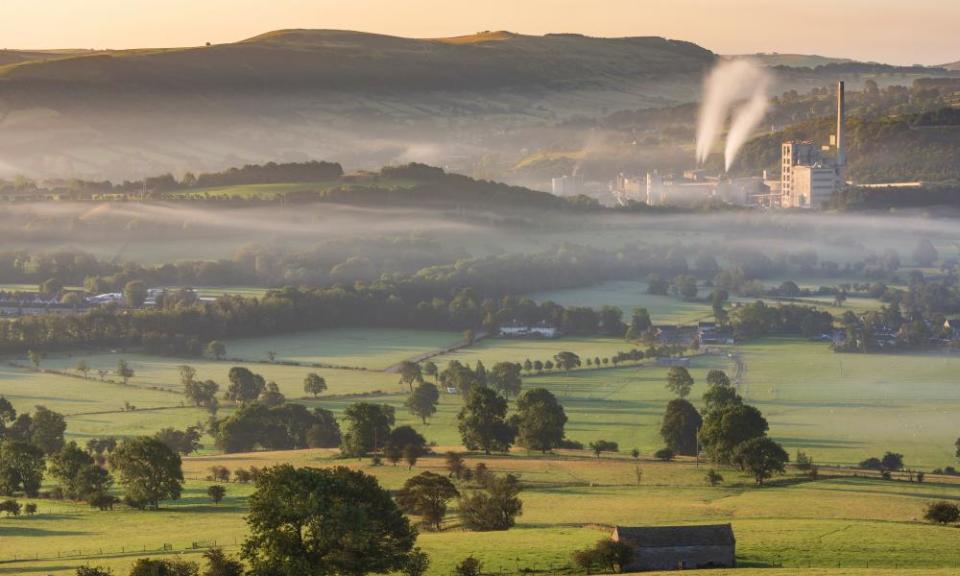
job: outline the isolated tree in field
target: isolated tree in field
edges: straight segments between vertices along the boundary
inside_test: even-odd
[[[186,389],[190,387],[195,381],[197,371],[194,367],[187,365],[180,365],[177,367],[182,386]]]
[[[491,477],[484,484],[484,489],[461,497],[459,503],[459,514],[465,527],[475,531],[494,531],[507,530],[514,525],[516,517],[522,513],[522,501],[517,497],[521,489],[518,477],[508,474],[504,476]]]
[[[735,447],[741,443],[751,439],[763,436],[770,426],[757,408],[745,404],[736,406],[731,406],[707,413],[701,428],[700,437],[701,443],[714,460],[721,463],[730,463],[733,459]]]
[[[667,447],[676,453],[684,455],[696,455],[698,446],[697,435],[702,423],[702,418],[694,406],[688,401],[684,399],[674,399],[668,403],[661,426],[660,433]]]
[[[494,390],[486,387],[475,387],[467,395],[464,406],[458,415],[458,428],[465,446],[470,450],[482,450],[488,454],[492,451],[507,451],[514,440],[514,429],[506,422],[507,401]]]
[[[414,362],[408,361],[402,361],[399,368],[400,378],[400,384],[408,386],[410,391],[412,392],[414,383],[423,382],[423,375],[420,365]]]
[[[590,443],[590,448],[599,460],[601,453],[606,452],[618,452],[619,450],[618,443],[604,440],[598,440]]]
[[[930,266],[935,263],[939,256],[938,252],[929,239],[923,238],[916,245],[912,252],[912,258],[915,263],[921,266]]]
[[[0,495],[9,496],[21,491],[28,497],[37,497],[45,469],[44,454],[41,449],[27,442],[6,440],[0,446]]]
[[[711,486],[716,486],[723,482],[724,478],[717,470],[711,469],[706,473],[705,478],[706,482]]]
[[[519,394],[522,386],[521,373],[521,368],[519,364],[508,362],[499,362],[494,365],[488,376],[488,380],[491,386],[508,398]]]
[[[318,374],[312,372],[307,374],[304,380],[304,392],[311,395],[315,398],[320,394],[327,390],[327,384],[324,378]]]
[[[881,467],[886,470],[897,471],[902,470],[904,467],[903,455],[901,454],[887,451],[881,459]]]
[[[454,569],[453,574],[455,576],[481,576],[482,572],[481,573],[482,566],[481,562],[472,556],[469,556],[457,564]]]
[[[929,504],[923,516],[927,521],[939,524],[952,524],[960,520],[960,507],[955,503],[944,501],[934,502]]]
[[[118,361],[115,371],[116,376],[120,378],[125,386],[128,384],[130,378],[131,378],[135,375],[135,371],[130,367],[126,360],[121,358]]]
[[[120,482],[125,487],[126,501],[135,507],[157,510],[162,500],[179,499],[182,491],[183,478],[180,456],[157,439],[149,437],[138,437],[124,440],[114,451],[110,458],[110,465],[119,474]]]
[[[226,354],[226,347],[224,343],[218,340],[215,340],[208,343],[205,351],[207,356],[216,360],[222,360]]]
[[[232,367],[227,375],[230,382],[224,397],[228,400],[237,402],[242,405],[255,401],[265,389],[266,384],[262,376],[256,374],[244,367]]]
[[[148,294],[146,286],[142,281],[135,280],[127,282],[123,290],[124,301],[128,306],[138,308],[143,306]]]
[[[468,468],[462,455],[456,452],[451,451],[446,453],[445,460],[445,465],[448,471],[448,476],[459,480],[463,478]]]
[[[406,405],[410,413],[417,417],[421,418],[423,424],[427,424],[427,419],[436,413],[439,399],[439,390],[434,384],[426,382],[422,382],[412,391],[406,402]]]
[[[209,408],[215,406],[217,402],[217,395],[219,391],[219,385],[212,380],[200,381],[193,380],[186,385],[185,390],[185,395],[190,402],[196,406],[200,407]]]
[[[724,371],[717,369],[711,369],[706,376],[706,381],[709,386],[720,386],[722,387],[731,386],[731,381]]]
[[[31,417],[29,429],[29,441],[35,446],[41,449],[48,456],[57,453],[65,445],[64,436],[67,426],[63,415],[50,410],[43,406],[36,406],[35,411]]]
[[[27,354],[29,361],[33,364],[34,368],[39,370],[42,361],[45,355],[41,352],[36,350],[28,350]]]
[[[517,412],[513,420],[517,433],[517,444],[531,450],[538,450],[544,453],[560,446],[564,437],[564,429],[567,419],[564,409],[553,394],[544,388],[536,388],[523,393],[517,400]]]
[[[667,381],[666,388],[681,398],[685,398],[691,391],[694,381],[688,370],[681,366],[675,366],[670,368],[667,375]]]
[[[74,366],[74,370],[79,373],[85,378],[88,376],[90,369],[89,364],[83,359],[78,359]]]
[[[447,504],[449,500],[459,497],[459,493],[453,483],[446,477],[427,471],[407,480],[395,496],[398,504],[404,512],[422,517],[424,524],[430,526],[437,531],[442,530],[442,523],[447,511]]]
[[[344,411],[343,419],[346,429],[343,434],[341,448],[344,455],[359,457],[378,450],[385,444],[395,421],[395,412],[393,407],[386,405],[381,405],[361,402],[352,404]]]
[[[672,449],[668,448],[663,448],[658,450],[654,453],[654,457],[662,461],[666,462],[671,461],[675,457],[675,453]]]
[[[400,426],[388,432],[389,434],[384,445],[384,454],[390,462],[395,465],[402,459],[412,458],[415,464],[417,458],[428,451],[428,447],[425,438],[410,426]]]
[[[248,519],[249,535],[243,544],[241,555],[249,564],[253,574],[316,576],[386,573],[402,570],[408,561],[416,538],[416,532],[396,504],[388,491],[381,488],[375,477],[343,467],[325,469],[295,468],[289,465],[280,465],[262,471],[256,482],[256,490],[250,498]]]
[[[753,438],[737,445],[734,457],[735,461],[754,476],[757,485],[762,486],[764,481],[776,473],[782,475],[785,471],[785,467],[789,460],[789,455],[779,444],[765,436]]]
[[[222,501],[226,494],[226,488],[222,485],[216,484],[208,487],[207,494],[215,504],[218,504]]]

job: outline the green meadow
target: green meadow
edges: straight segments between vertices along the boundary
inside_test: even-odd
[[[947,573],[960,563],[960,550],[956,546],[956,528],[934,526],[918,521],[927,502],[936,499],[960,499],[960,485],[935,477],[922,484],[824,474],[819,481],[807,481],[793,473],[765,488],[756,488],[735,470],[721,470],[726,482],[714,488],[703,483],[704,466],[688,461],[669,463],[623,457],[513,456],[468,458],[471,465],[483,460],[495,472],[519,474],[524,483],[524,510],[515,528],[507,532],[476,533],[462,530],[457,519],[455,501],[441,533],[422,530],[417,543],[433,558],[430,574],[449,574],[454,564],[470,554],[478,558],[490,574],[528,569],[543,572],[566,571],[571,553],[609,534],[610,526],[640,524],[731,523],[737,536],[739,570],[707,573],[743,574],[747,568],[783,566],[783,574],[816,567],[830,574],[866,574],[878,569],[910,568],[901,574]],[[372,466],[369,460],[340,460],[323,450],[185,458],[184,469],[189,480],[182,500],[166,503],[157,513],[126,510],[102,513],[80,504],[39,500],[36,517],[0,520],[0,574],[69,574],[76,565],[86,563],[124,569],[138,556],[170,554],[199,560],[199,551],[190,548],[217,543],[234,553],[245,534],[244,513],[251,486],[230,483],[225,501],[214,506],[204,494],[209,482],[202,479],[213,464],[233,469],[284,462],[321,467],[343,464],[376,475],[384,486],[396,490],[405,479],[424,470],[443,472],[442,457],[423,458],[412,471],[403,466]]]

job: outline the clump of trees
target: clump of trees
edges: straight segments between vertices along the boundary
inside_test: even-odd
[[[634,552],[632,548],[624,543],[607,538],[599,540],[592,548],[575,551],[572,557],[574,564],[585,570],[587,574],[593,573],[596,569],[604,569],[616,573],[622,573],[633,557]]]

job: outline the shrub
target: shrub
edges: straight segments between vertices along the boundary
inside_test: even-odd
[[[660,460],[665,462],[670,461],[674,458],[674,451],[668,448],[663,448],[654,452],[654,457]]]
[[[481,572],[481,563],[471,555],[463,560],[455,567],[454,572],[455,576],[480,576]]]
[[[76,569],[75,576],[112,576],[113,572],[107,568],[97,567],[93,567],[81,566]]]
[[[929,504],[923,517],[928,521],[940,524],[949,524],[957,522],[960,517],[960,507],[953,503],[944,501],[934,502]]]
[[[706,482],[711,486],[715,486],[720,483],[724,481],[723,477],[718,471],[711,469],[706,473],[705,478]]]
[[[37,503],[27,503],[24,507],[24,511],[29,517],[37,513]]]

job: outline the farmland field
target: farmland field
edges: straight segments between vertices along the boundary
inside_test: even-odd
[[[643,281],[612,281],[585,288],[538,292],[529,296],[536,301],[544,301],[551,300],[563,306],[588,306],[598,308],[604,305],[619,307],[627,319],[635,306],[647,308],[655,324],[687,324],[694,323],[698,320],[712,318],[712,311],[708,302],[686,302],[675,296],[646,294],[647,283]]]
[[[722,470],[727,482],[713,489],[703,484],[703,471],[690,462],[663,463],[642,459],[636,464],[628,458],[514,457],[470,457],[470,464],[483,460],[493,471],[518,473],[525,483],[524,512],[513,531],[480,533],[461,530],[453,509],[441,533],[422,531],[417,543],[433,558],[430,574],[449,574],[455,562],[472,553],[490,572],[564,569],[572,551],[592,544],[616,524],[732,523],[738,542],[738,562],[743,566],[793,568],[845,568],[830,574],[866,574],[878,568],[913,568],[919,574],[951,569],[960,561],[954,528],[933,526],[916,521],[926,503],[935,498],[960,498],[960,485],[937,478],[924,484],[849,477],[824,477],[816,482],[790,480],[759,490],[734,470]],[[414,470],[390,466],[373,467],[368,460],[338,460],[324,450],[186,458],[184,468],[189,481],[183,498],[155,512],[130,511],[98,512],[79,504],[38,500],[39,513],[33,518],[0,519],[0,560],[29,557],[44,559],[0,565],[0,574],[67,574],[76,564],[87,563],[123,568],[144,551],[170,545],[177,554],[196,560],[199,552],[188,550],[194,543],[211,544],[214,539],[233,553],[246,532],[243,517],[251,486],[229,483],[227,500],[215,507],[205,496],[206,481],[200,480],[212,464],[235,468],[283,462],[314,466],[346,465],[376,475],[386,487],[395,489],[407,478],[424,470],[443,471],[441,457],[423,458]],[[72,550],[95,556],[86,560],[56,559]],[[636,485],[636,467],[642,471],[641,485]]]

